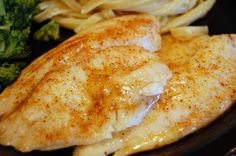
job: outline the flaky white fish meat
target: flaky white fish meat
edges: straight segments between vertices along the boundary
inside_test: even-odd
[[[236,100],[236,35],[219,35],[217,36],[202,36],[186,42],[181,42],[174,39],[170,36],[164,36],[162,42],[163,42],[162,49],[157,53],[164,62],[168,64],[173,73],[172,78],[168,81],[164,92],[161,96],[159,101],[155,105],[147,114],[141,124],[135,127],[114,134],[112,139],[111,139],[91,145],[77,147],[72,156],[85,156],[98,155],[102,156],[114,153],[115,156],[127,155],[143,151],[159,148],[165,145],[172,143],[197,130],[205,126],[218,117],[233,105]]]
[[[161,61],[158,56],[151,52],[158,50],[160,47],[159,25],[154,16],[142,15],[134,15],[116,18],[98,24],[69,39],[37,59],[26,68],[22,72],[20,76],[15,83],[5,89],[0,96],[0,144],[14,147],[19,150],[25,152],[33,150],[50,150],[77,145],[85,145],[101,141],[112,137],[112,133],[120,131],[140,123],[148,111],[157,100],[162,92],[167,80],[171,77],[171,73],[167,66]]]

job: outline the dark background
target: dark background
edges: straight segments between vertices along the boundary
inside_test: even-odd
[[[236,1],[234,0],[217,0],[216,4],[214,6],[210,12],[208,13],[206,17],[199,20],[192,24],[195,25],[203,25],[207,24],[209,27],[210,33],[211,35],[215,34],[230,33],[236,33]]]
[[[203,156],[207,155],[212,156],[222,156],[226,154],[229,150],[236,146],[236,105],[218,119],[208,126],[187,137],[182,139],[178,142],[160,149],[141,153],[137,155],[153,155],[153,156],[158,154],[164,156],[176,155],[193,156]],[[236,6],[235,4],[236,0],[218,0],[212,10],[208,13],[206,17],[197,21],[192,25],[208,25],[211,35],[217,34],[228,33],[236,33]],[[54,155],[59,156],[72,156],[72,148],[65,149],[49,152],[33,152],[25,154],[17,152],[13,148],[9,147],[0,147],[0,156],[50,156]],[[30,60],[32,60],[43,52],[49,49],[60,42],[67,37],[72,34],[71,32],[63,29],[62,34],[63,38],[59,41],[48,44],[39,43],[32,40],[29,42],[32,46],[33,51],[38,53],[33,53]],[[37,28],[37,26],[33,24],[33,28]]]

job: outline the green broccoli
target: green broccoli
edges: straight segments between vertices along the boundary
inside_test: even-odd
[[[37,0],[0,0],[0,91],[15,80],[19,74],[22,66],[22,63],[15,62],[16,59],[22,59],[28,56],[30,52],[29,48],[26,44],[30,33],[31,19],[36,9]],[[11,62],[13,63],[6,63]]]
[[[21,70],[25,65],[25,63],[23,62],[17,62],[13,63],[4,63],[0,65],[0,92],[8,85],[14,81],[18,76],[19,75]]]
[[[47,42],[53,39],[54,40],[58,40],[60,38],[59,33],[60,31],[59,24],[53,21],[51,21],[49,22],[42,27],[37,31],[35,32],[33,37],[35,37],[33,38],[40,41],[44,41]]]
[[[0,0],[0,16],[2,16],[6,14],[5,10],[5,6],[4,5],[3,0]]]
[[[21,58],[25,58],[30,53],[29,48],[25,45],[27,40],[29,36],[30,31],[29,27],[26,28],[20,31],[18,30],[12,30],[9,32],[1,32],[0,30],[0,60],[6,59]]]
[[[31,19],[34,13],[37,2],[36,0],[0,0],[0,5],[1,3],[0,10],[0,60],[8,59],[24,58],[29,54],[29,50],[28,49],[25,45],[27,40],[29,36],[30,30]]]

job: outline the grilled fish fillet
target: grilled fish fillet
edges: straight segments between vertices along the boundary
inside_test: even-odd
[[[162,41],[163,43],[162,48],[158,54],[164,62],[168,64],[173,74],[172,78],[167,83],[165,90],[160,99],[145,117],[142,123],[135,127],[120,132],[113,135],[113,138],[96,144],[85,146],[77,147],[73,155],[74,156],[107,155],[114,152],[114,156],[127,155],[160,147],[174,142],[208,124],[232,106],[236,99],[236,35],[221,35],[212,37],[206,36],[202,36],[187,42],[181,42],[174,39],[170,36],[165,36]]]
[[[157,41],[158,25],[152,16],[130,16],[119,18],[103,23],[97,25],[95,30],[90,29],[66,41],[54,49],[45,54],[30,65],[23,71],[19,79],[12,85],[5,90],[0,96],[0,114],[2,115],[0,119],[0,144],[13,146],[17,149],[24,152],[30,151],[35,149],[40,150],[49,150],[76,145],[84,145],[94,143],[106,139],[111,138],[113,132],[117,132],[140,123],[144,117],[146,113],[158,99],[167,81],[170,77],[171,73],[167,66],[161,62],[158,56],[150,52],[160,46]],[[113,39],[116,39],[117,43],[113,43]]]

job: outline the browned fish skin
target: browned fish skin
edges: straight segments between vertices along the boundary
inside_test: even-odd
[[[171,74],[167,66],[160,61],[158,56],[150,52],[156,50],[159,46],[158,25],[152,16],[141,15],[143,16],[130,16],[119,18],[103,23],[97,25],[95,30],[89,29],[71,38],[42,56],[35,61],[24,70],[18,80],[4,91],[0,96],[0,144],[13,146],[17,149],[24,152],[30,151],[35,149],[42,150],[49,150],[76,145],[84,145],[94,143],[112,137],[112,132],[116,132],[138,124],[141,122],[146,113],[157,100],[162,92],[166,82],[170,78]],[[119,27],[114,27],[117,23]]]
[[[148,113],[141,124],[135,127],[113,135],[112,139],[92,145],[77,147],[73,156],[77,156],[81,155],[85,156],[94,154],[99,155],[106,155],[115,152],[114,156],[128,155],[142,151],[158,148],[174,142],[208,124],[218,117],[233,105],[236,100],[236,35],[202,36],[186,42],[181,42],[174,39],[169,35],[163,37],[162,44],[163,42],[162,48],[158,53],[161,59],[166,62],[172,71],[173,75],[171,79],[167,83],[165,90],[160,99],[153,108]]]

